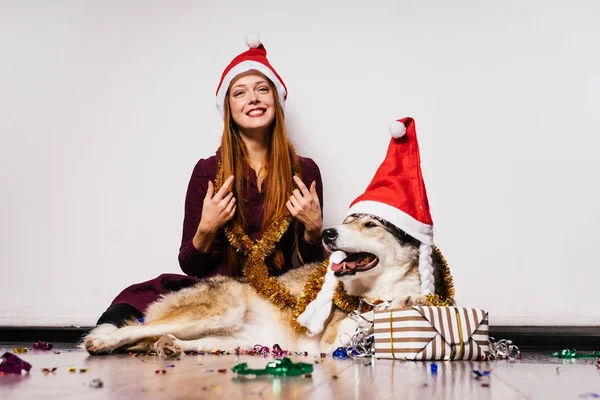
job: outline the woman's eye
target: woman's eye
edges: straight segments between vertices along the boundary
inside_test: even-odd
[[[269,90],[269,88],[265,87],[261,87],[257,90],[261,93],[267,93]]]
[[[235,97],[239,97],[245,92],[241,91],[235,91],[233,95]]]

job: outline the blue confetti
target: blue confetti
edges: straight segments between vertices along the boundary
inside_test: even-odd
[[[354,356],[359,354],[357,350],[352,347],[339,347],[332,353],[332,357],[336,359],[340,359],[341,360],[349,358],[350,356]]]
[[[491,371],[485,371],[481,372],[477,370],[473,370],[473,372],[477,375],[476,378],[485,377],[490,375]]]
[[[349,358],[347,354],[346,348],[342,347],[338,347],[332,354],[332,357],[336,359],[345,359]]]

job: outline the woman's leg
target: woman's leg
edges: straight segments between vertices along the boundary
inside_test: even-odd
[[[143,313],[148,307],[152,303],[157,300],[160,296],[171,292],[175,292],[187,287],[192,286],[198,282],[199,278],[175,274],[163,274],[151,280],[129,286],[120,293],[113,301],[110,306],[102,315],[96,324],[99,325],[109,323],[119,327],[123,326],[125,322],[133,318],[138,319],[143,318]]]
[[[114,325],[118,327],[122,327],[126,321],[128,321],[134,318],[139,320],[139,319],[143,318],[143,313],[138,310],[132,306],[128,304],[117,304],[108,308],[101,316],[97,322],[97,326],[98,325],[109,323]]]

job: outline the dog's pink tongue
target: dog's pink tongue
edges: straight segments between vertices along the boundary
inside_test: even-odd
[[[333,263],[333,261],[330,265],[331,270],[335,272],[339,271],[342,267],[342,263]]]

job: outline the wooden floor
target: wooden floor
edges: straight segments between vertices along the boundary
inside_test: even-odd
[[[232,372],[230,368],[241,362],[247,362],[250,368],[263,368],[271,358],[229,355],[217,356],[184,356],[179,361],[149,356],[112,355],[108,356],[90,356],[72,346],[59,346],[60,354],[41,351],[17,355],[33,365],[30,373],[22,376],[12,375],[0,376],[0,399],[118,399],[188,399],[369,399],[375,400],[394,399],[565,399],[600,398],[600,372],[593,359],[561,360],[549,357],[547,353],[524,353],[521,361],[468,362],[464,361],[436,362],[438,369],[436,374],[431,373],[431,362],[407,362],[373,359],[338,360],[330,358],[295,356],[292,360],[315,364],[311,377],[270,377],[245,378]],[[477,379],[474,371],[491,371],[489,377]],[[93,388],[88,385],[94,379],[102,380],[103,388]],[[57,367],[54,373],[44,374],[41,369]],[[0,344],[0,348],[11,351],[15,345]],[[163,370],[167,373],[156,374],[155,370]],[[69,372],[70,367],[75,367],[77,372]],[[79,368],[86,368],[88,372],[79,372]]]

